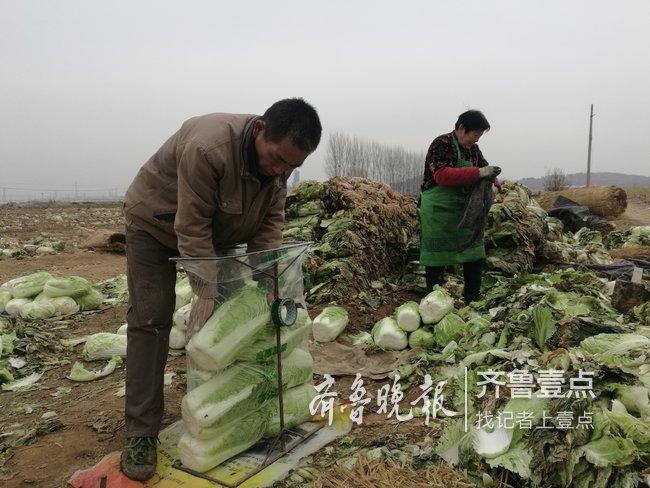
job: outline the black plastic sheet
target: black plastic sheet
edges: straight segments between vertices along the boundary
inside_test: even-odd
[[[554,207],[548,212],[549,216],[555,217],[559,219],[563,222],[565,229],[571,232],[575,232],[584,227],[595,228],[605,223],[604,219],[591,213],[588,207],[579,204],[563,196],[559,196],[554,203]]]

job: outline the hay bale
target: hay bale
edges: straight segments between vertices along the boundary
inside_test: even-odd
[[[553,208],[555,201],[559,196],[563,196],[581,205],[587,206],[593,214],[603,217],[615,217],[620,215],[625,212],[627,205],[627,194],[623,189],[615,186],[608,186],[604,187],[591,187],[575,188],[559,191],[545,192],[535,199],[547,211]]]
[[[126,242],[125,233],[113,230],[98,230],[87,236],[83,243],[81,243],[79,247],[85,249],[97,251],[103,251],[124,253],[126,248]]]

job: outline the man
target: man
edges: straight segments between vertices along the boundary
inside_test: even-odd
[[[316,110],[302,99],[294,98],[277,101],[261,116],[216,113],[193,118],[185,122],[142,167],[126,193],[124,206],[127,246],[127,273],[129,293],[125,415],[127,443],[121,458],[121,470],[131,479],[143,481],[154,475],[156,464],[156,443],[163,412],[163,378],[168,350],[168,342],[175,302],[175,264],[168,260],[173,257],[199,257],[214,256],[215,252],[245,243],[249,252],[276,248],[281,245],[287,178],[317,147],[321,134],[321,125]],[[190,276],[194,292],[199,295],[189,320],[191,328],[202,324],[212,311],[215,290],[195,276]]]

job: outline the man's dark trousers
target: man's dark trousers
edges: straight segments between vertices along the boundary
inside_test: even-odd
[[[164,411],[164,373],[169,345],[169,337],[175,305],[176,265],[169,259],[178,255],[178,251],[164,246],[145,231],[127,227],[126,235],[127,275],[129,296],[127,337],[125,418],[127,438],[136,437],[157,437]]]

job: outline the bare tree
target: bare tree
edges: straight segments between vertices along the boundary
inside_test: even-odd
[[[544,176],[543,185],[544,191],[555,191],[564,190],[570,187],[570,182],[568,178],[562,169],[558,168],[554,168],[554,169],[547,171],[545,178]]]
[[[326,172],[329,177],[337,176],[348,177],[362,177],[376,180],[387,184],[399,192],[409,194],[418,194],[423,172],[424,155],[407,150],[399,146],[394,147],[380,144],[374,141],[369,141],[356,137],[351,137],[342,133],[333,133],[329,137],[325,160]]]

